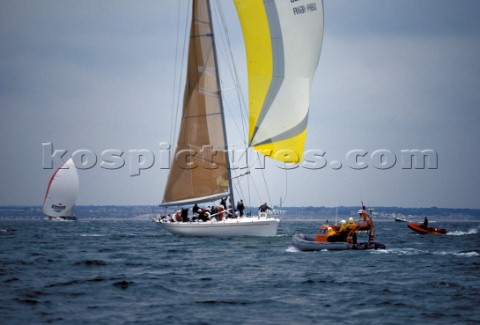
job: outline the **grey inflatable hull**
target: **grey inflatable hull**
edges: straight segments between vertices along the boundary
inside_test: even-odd
[[[345,242],[314,242],[315,236],[300,233],[294,235],[292,239],[292,244],[298,249],[302,251],[334,250],[342,250],[351,249],[355,250],[380,249],[386,249],[386,244],[371,241],[352,244]]]
[[[351,249],[352,245],[346,242],[314,242],[315,236],[300,233],[296,234],[292,237],[292,244],[298,249],[302,251],[308,251],[329,250],[342,250]]]

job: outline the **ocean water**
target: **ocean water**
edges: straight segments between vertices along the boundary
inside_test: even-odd
[[[450,230],[450,234],[438,236],[417,234],[407,228],[405,223],[377,222],[377,240],[387,245],[387,250],[298,252],[291,244],[291,236],[296,232],[314,233],[319,223],[305,220],[282,220],[277,237],[263,238],[184,238],[170,235],[153,222],[141,221],[82,221],[76,222],[0,221],[0,324],[304,324],[480,324],[480,223],[437,223]]]

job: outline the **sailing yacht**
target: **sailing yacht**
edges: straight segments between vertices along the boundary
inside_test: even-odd
[[[71,158],[55,171],[50,180],[47,189],[43,205],[43,211],[48,217],[45,219],[53,221],[73,221],[78,219],[74,215],[73,209],[78,195],[79,185],[78,173],[72,158]]]
[[[162,206],[177,208],[216,201],[228,196],[230,203],[217,213],[213,213],[207,220],[199,218],[171,218],[159,215],[156,220],[163,228],[175,235],[192,236],[274,236],[277,232],[279,219],[262,211],[254,216],[238,216],[234,210],[234,191],[227,144],[227,136],[217,60],[217,53],[209,0],[193,0],[188,55],[188,64],[180,126],[175,152],[164,193]],[[249,89],[249,147],[270,158],[287,163],[299,163],[302,159],[306,133],[311,83],[319,60],[323,35],[323,4],[321,0],[275,1],[249,0],[234,0],[242,28],[246,48]]]

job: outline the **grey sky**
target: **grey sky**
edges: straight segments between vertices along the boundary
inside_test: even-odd
[[[356,205],[362,199],[370,205],[417,207],[449,207],[480,208],[479,136],[480,114],[480,5],[479,1],[451,0],[420,1],[352,0],[325,0],[325,30],[323,48],[313,87],[306,149],[324,151],[328,166],[315,171],[300,167],[286,173],[272,162],[267,163],[266,178],[272,203],[277,205],[281,196],[287,205]],[[41,204],[52,170],[42,168],[42,143],[52,142],[56,149],[67,149],[70,154],[79,149],[89,149],[99,156],[103,150],[117,149],[125,152],[126,166],[116,170],[103,169],[99,165],[87,170],[80,170],[80,192],[78,204],[159,204],[168,172],[161,169],[159,143],[170,141],[172,113],[172,94],[179,91],[175,83],[176,41],[179,29],[177,1],[0,1],[0,134],[1,138],[0,183],[0,204]],[[369,160],[371,152],[384,149],[396,154],[398,160],[402,149],[432,149],[438,153],[438,169],[403,169],[399,161],[390,169],[375,168]],[[129,150],[146,149],[155,153],[157,159],[153,167],[134,177],[130,176]],[[231,30],[230,35],[236,58],[243,60],[242,38],[231,1],[222,1]],[[360,170],[351,169],[345,162],[346,153],[356,149],[368,151],[365,160],[370,167]],[[228,111],[235,111],[234,95],[227,89]],[[238,69],[245,90],[245,63],[239,62]],[[342,161],[342,168],[334,171],[329,163],[335,160]],[[252,194],[252,205],[269,199]],[[238,144],[238,136],[234,135],[231,141]],[[186,9],[186,1],[181,1],[181,7]]]

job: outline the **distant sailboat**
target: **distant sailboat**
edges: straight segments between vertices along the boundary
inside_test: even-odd
[[[73,210],[78,193],[79,187],[78,173],[72,158],[71,158],[54,172],[51,178],[47,188],[43,206],[43,212],[48,216],[48,220],[59,221],[72,221],[77,219],[74,215]]]
[[[190,236],[275,236],[280,220],[261,211],[258,216],[235,216],[234,208],[235,202],[227,143],[227,132],[220,86],[214,34],[212,26],[210,2],[206,0],[194,0],[193,5],[186,81],[180,127],[175,153],[164,194],[162,205],[182,207],[205,202],[210,202],[229,197],[231,207],[227,203],[219,213],[207,211],[208,218],[195,217],[195,221],[182,215],[183,222],[163,216],[156,221],[172,234]],[[306,133],[311,83],[319,60],[323,35],[323,5],[321,0],[298,1],[234,0],[241,23],[246,47],[249,85],[249,146],[268,157],[288,163],[299,163],[302,159]]]
[[[409,222],[409,221],[406,217],[405,215],[401,214],[395,214],[394,212],[393,216],[394,220],[398,222]]]

